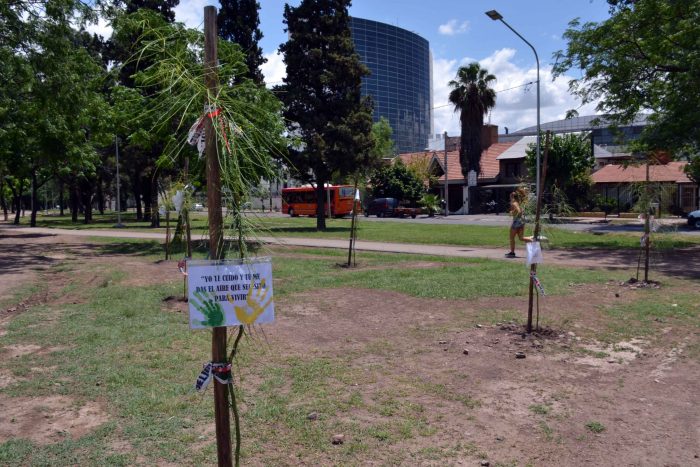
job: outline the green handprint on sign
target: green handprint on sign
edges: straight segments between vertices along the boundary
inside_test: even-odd
[[[223,326],[225,322],[225,317],[223,309],[220,303],[216,302],[213,294],[200,291],[198,291],[193,294],[199,301],[199,302],[193,299],[192,303],[197,310],[203,314],[206,319],[205,321],[200,321],[199,323],[204,326],[211,327],[216,327]]]

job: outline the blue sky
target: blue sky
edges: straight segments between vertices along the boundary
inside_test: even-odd
[[[498,78],[494,87],[498,92],[497,103],[490,116],[490,121],[502,128],[507,127],[513,131],[536,123],[536,94],[535,85],[504,91],[536,79],[536,69],[534,56],[530,48],[500,22],[493,21],[484,14],[486,10],[497,9],[509,24],[531,42],[539,54],[541,70],[541,109],[543,122],[562,118],[568,109],[577,108],[581,115],[595,113],[593,104],[579,108],[580,103],[568,93],[568,77],[561,77],[553,82],[550,73],[553,53],[567,46],[561,36],[570,20],[578,17],[583,21],[600,21],[608,18],[608,6],[605,0],[444,0],[440,1],[412,0],[354,0],[350,10],[351,15],[388,23],[413,31],[428,40],[433,54],[433,84],[434,120],[436,133],[446,130],[451,134],[459,134],[459,121],[452,108],[447,106],[448,82],[453,79],[459,66],[476,60]],[[284,75],[284,66],[281,56],[276,54],[278,46],[286,40],[283,21],[284,0],[259,0],[261,27],[264,37],[260,44],[268,60],[263,69],[268,84],[279,83]],[[176,10],[176,19],[192,27],[201,27],[204,5],[218,5],[218,0],[181,0]],[[298,5],[300,0],[288,1],[293,6]]]

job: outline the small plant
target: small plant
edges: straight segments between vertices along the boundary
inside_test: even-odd
[[[605,426],[599,422],[595,421],[591,421],[585,424],[586,428],[590,431],[597,434],[601,433],[606,430]]]
[[[420,203],[426,210],[429,216],[433,217],[438,210],[440,209],[438,196],[434,194],[426,194],[421,198]]]
[[[536,414],[541,415],[547,415],[550,411],[550,407],[540,404],[529,405],[529,410]]]

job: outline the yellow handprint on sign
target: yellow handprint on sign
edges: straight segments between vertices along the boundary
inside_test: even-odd
[[[254,280],[252,280],[246,298],[247,308],[251,311],[247,311],[244,307],[235,306],[234,300],[231,295],[227,295],[228,300],[234,307],[237,319],[243,324],[249,325],[254,323],[270,304],[272,301],[272,296],[268,297],[270,290],[264,286],[266,285],[265,279],[262,279],[258,289],[254,289]]]

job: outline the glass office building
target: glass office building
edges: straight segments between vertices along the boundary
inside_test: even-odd
[[[400,153],[424,150],[428,145],[428,140],[432,133],[432,92],[431,59],[428,41],[414,33],[391,25],[359,18],[351,18],[350,27],[356,50],[363,62],[371,71],[371,75],[364,77],[362,84],[362,94],[372,96],[374,107],[374,120],[378,121],[383,116],[389,120],[392,128],[396,151]]]

